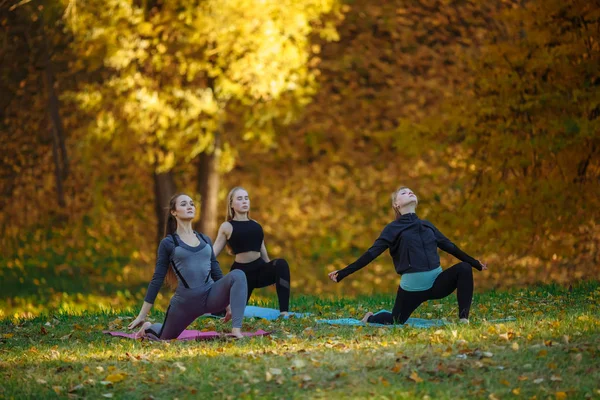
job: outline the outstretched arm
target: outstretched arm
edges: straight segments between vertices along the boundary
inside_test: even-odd
[[[463,251],[445,236],[435,227],[432,224],[438,247],[444,251],[452,255],[458,259],[469,264],[474,268],[480,271],[487,269],[487,265],[475,259]]]
[[[263,260],[268,263],[270,261],[266,248],[264,241],[263,239],[260,250],[260,255]]]
[[[219,228],[216,239],[213,246],[213,250],[215,257],[219,257],[218,256],[225,246],[227,241],[230,237],[233,229],[232,225],[228,222],[223,222]]]
[[[390,247],[393,241],[393,235],[387,227],[386,227],[379,237],[369,249],[360,257],[354,262],[343,269],[329,273],[329,278],[335,282],[339,282],[347,276],[365,267],[387,249]]]
[[[132,329],[144,322],[148,314],[152,307],[156,297],[164,281],[169,266],[171,253],[174,247],[174,244],[170,239],[166,238],[161,241],[158,249],[155,270],[151,281],[148,288],[144,303],[137,317],[127,328]]]

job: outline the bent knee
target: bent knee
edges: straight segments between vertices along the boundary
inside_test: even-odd
[[[281,259],[275,259],[273,260],[273,264],[276,268],[289,269],[289,265],[287,261],[285,259],[279,258]]]
[[[246,282],[246,277],[245,273],[241,270],[240,269],[236,269],[229,272],[229,274],[234,281],[241,281]]]
[[[468,273],[472,273],[472,266],[468,263],[466,262],[462,262],[458,264],[456,266],[460,271],[461,272]]]

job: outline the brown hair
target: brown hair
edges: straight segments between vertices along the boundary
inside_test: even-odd
[[[394,191],[391,195],[391,199],[392,207],[395,213],[395,217],[398,218],[401,216],[400,210],[396,208],[395,203],[396,198],[399,192],[404,189],[408,189],[409,188],[405,186],[401,186],[401,187]]]
[[[167,212],[165,228],[165,237],[174,234],[177,230],[177,221],[175,217],[172,212],[176,210],[177,200],[180,196],[185,195],[185,193],[177,193],[171,197],[169,203],[169,207]],[[177,285],[177,278],[171,266],[168,267],[165,279],[166,284],[172,289],[175,289]]]

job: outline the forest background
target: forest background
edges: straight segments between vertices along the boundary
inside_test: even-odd
[[[251,216],[263,225],[270,257],[285,257],[291,264],[293,293],[338,294],[393,293],[399,280],[385,254],[342,286],[327,281],[327,272],[344,267],[365,251],[393,216],[388,194],[401,185],[410,186],[420,198],[419,217],[428,219],[469,254],[489,263],[490,271],[476,275],[476,289],[503,288],[546,282],[567,284],[600,277],[600,2],[585,0],[474,1],[464,0],[253,0],[92,0],[28,1],[0,0],[0,177],[0,317],[32,316],[52,307],[89,308],[138,304],[150,279],[169,197],[179,190],[190,194],[201,204],[197,228],[213,238],[225,214],[225,196],[232,186],[246,187],[252,199]],[[222,269],[229,270],[231,256],[220,255]],[[454,262],[450,257],[443,257],[444,267]]]

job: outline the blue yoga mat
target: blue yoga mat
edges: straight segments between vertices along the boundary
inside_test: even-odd
[[[318,320],[315,322],[319,323],[324,323],[332,325],[366,326],[386,327],[390,328],[399,327],[406,325],[419,328],[441,327],[449,323],[439,319],[409,318],[404,325],[388,325],[373,323],[364,323],[358,319],[348,318],[340,318],[342,319]],[[493,323],[514,321],[517,319],[513,317],[504,318],[486,321]],[[376,315],[382,312],[390,312],[386,310],[382,310],[374,314]]]
[[[247,306],[244,312],[244,317],[249,318],[255,317],[270,320],[274,320],[280,317],[280,311],[276,309],[267,308],[254,306]],[[302,313],[290,312],[285,318],[292,316],[299,318],[309,316],[311,313]]]
[[[348,318],[340,318],[342,319],[317,320],[318,323],[324,323],[332,325],[366,326],[388,327],[390,328],[397,327],[401,327],[404,325],[388,325],[373,323],[364,323],[358,319]],[[447,324],[443,320],[435,319],[409,318],[405,324],[413,327],[424,328],[437,327],[442,326]],[[376,315],[383,312],[390,312],[386,310],[382,310],[374,314]]]
[[[280,316],[280,311],[276,309],[267,308],[255,306],[246,306],[244,313],[244,318],[260,318],[270,320],[277,320]],[[306,317],[312,314],[308,313],[303,313],[289,312],[285,319],[289,318],[291,316],[298,318]],[[221,318],[221,316],[214,315],[210,314],[206,314],[201,317],[217,318]]]

